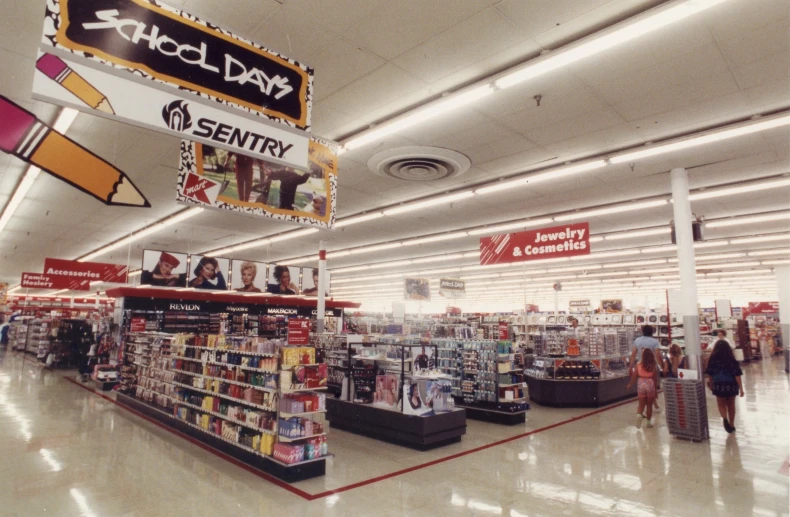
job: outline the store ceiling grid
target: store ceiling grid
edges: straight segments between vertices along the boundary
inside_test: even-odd
[[[700,14],[583,61],[491,95],[465,107],[344,154],[340,160],[339,218],[491,181],[518,172],[539,169],[644,144],[790,108],[788,32],[790,5],[772,0],[729,0]],[[342,139],[415,105],[538,55],[541,50],[577,39],[663,2],[586,0],[534,3],[523,0],[439,0],[428,3],[418,0],[337,0],[244,1],[240,9],[226,9],[211,1],[169,1],[173,4],[316,68],[314,133],[331,138]],[[327,241],[330,249],[342,249],[668,194],[670,168],[688,166],[692,189],[778,176],[790,172],[790,129],[783,127],[704,146],[607,167],[576,176],[470,198],[437,207],[383,218],[235,254],[245,259],[278,260],[315,254],[319,238]],[[15,285],[22,270],[36,269],[47,255],[74,259],[183,209],[174,203],[179,139],[80,114],[67,135],[128,172],[152,203],[152,209],[106,208],[47,175],[41,175],[1,235],[2,280]],[[144,247],[196,252],[218,249],[295,228],[281,223],[208,211],[96,259],[139,266]],[[42,2],[8,2],[8,15],[1,20],[0,59],[4,66],[0,91],[47,121],[54,120],[58,109],[30,98],[33,64],[41,27]],[[365,165],[376,152],[405,145],[435,145],[455,149],[471,157],[473,168],[461,177],[423,184],[377,177]],[[790,208],[787,188],[693,202],[693,212],[711,219]],[[477,248],[477,236],[332,260],[331,268]],[[593,234],[664,225],[672,218],[671,205],[590,219]],[[17,159],[0,156],[0,203],[6,204],[25,168]],[[708,238],[746,236],[758,230],[747,226],[708,230]],[[787,221],[759,224],[759,233],[788,230]],[[646,237],[633,245],[663,244],[668,238]],[[595,251],[622,247],[616,242],[594,244]],[[540,107],[532,97],[542,95]]]

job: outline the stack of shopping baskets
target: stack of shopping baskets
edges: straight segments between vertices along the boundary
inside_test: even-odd
[[[709,440],[709,433],[707,409],[704,382],[699,380],[665,379],[662,382],[666,404],[666,417],[668,429],[671,435],[684,439],[695,441]]]

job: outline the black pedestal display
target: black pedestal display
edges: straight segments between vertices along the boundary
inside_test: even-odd
[[[379,408],[369,405],[359,404],[333,399],[327,399],[327,417],[331,427],[423,451],[459,442],[466,431],[466,413],[463,409],[424,417],[420,416],[406,415],[400,412]]]
[[[465,409],[467,418],[470,419],[483,421],[505,425],[518,425],[526,422],[526,411],[522,410],[514,412],[490,407],[479,407],[464,405],[462,406],[458,405],[455,407],[462,407]]]
[[[110,391],[120,383],[117,381],[108,381],[92,380],[93,385],[97,390],[104,391]]]
[[[290,483],[304,480],[325,475],[326,458],[320,458],[303,462],[296,465],[286,465],[272,458],[265,457],[249,452],[223,440],[219,437],[197,429],[171,415],[162,409],[123,394],[118,393],[116,400],[119,403],[160,422],[233,458],[263,472]]]
[[[599,407],[617,401],[634,397],[637,393],[636,384],[627,390],[626,388],[630,380],[629,376],[603,380],[573,380],[569,381],[563,380],[543,379],[527,376],[530,400],[540,405],[555,407]]]

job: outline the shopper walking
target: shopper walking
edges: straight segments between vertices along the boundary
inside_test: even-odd
[[[637,428],[641,428],[642,422],[645,418],[647,421],[646,427],[653,428],[652,416],[653,410],[653,405],[656,398],[659,367],[654,354],[649,348],[644,348],[642,354],[641,360],[632,371],[631,380],[628,385],[628,390],[635,382],[637,383],[638,403],[637,420],[636,424]]]
[[[734,425],[735,413],[735,396],[745,396],[741,378],[743,373],[737,361],[729,344],[723,340],[719,340],[715,344],[706,369],[707,385],[717,399],[718,408],[723,420],[723,425],[728,434],[737,430]]]
[[[641,358],[644,350],[649,349],[654,355],[655,361],[660,371],[665,371],[665,363],[660,348],[660,343],[653,337],[654,329],[651,325],[644,325],[642,328],[643,335],[635,340],[631,355],[629,366],[629,371],[633,372],[637,358]],[[656,411],[661,410],[656,397],[654,403]],[[659,389],[659,380],[656,383],[656,389]]]

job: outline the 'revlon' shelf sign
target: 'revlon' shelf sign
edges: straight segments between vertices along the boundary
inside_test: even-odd
[[[128,266],[115,264],[88,262],[82,262],[70,260],[47,258],[44,264],[45,275],[56,277],[67,277],[73,279],[86,279],[90,282],[123,283],[127,283],[128,279]]]
[[[590,254],[589,229],[589,222],[581,223],[480,238],[480,265],[486,265],[521,262]]]
[[[134,72],[134,76],[146,79],[152,84],[161,83],[168,85],[181,97],[185,92],[304,130],[310,130],[313,69],[234,35],[212,24],[156,0],[48,0],[42,49],[53,49],[62,56],[71,54],[94,63],[108,65],[102,69],[130,78],[132,74],[118,74],[119,69]]]

